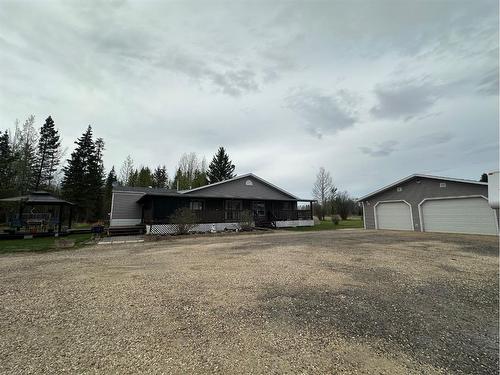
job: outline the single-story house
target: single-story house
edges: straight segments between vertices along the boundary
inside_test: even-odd
[[[314,226],[313,215],[313,199],[302,199],[253,174],[249,173],[227,180],[192,189],[181,191],[166,189],[117,186],[113,187],[110,220],[110,227],[127,226],[142,224],[146,226],[146,232],[156,234],[166,234],[175,232],[175,220],[173,216],[176,210],[180,208],[190,208],[197,218],[197,225],[192,231],[201,232],[213,230],[238,229],[244,216],[243,211],[252,215],[255,226],[287,227],[300,226]]]
[[[480,234],[498,235],[498,211],[491,208],[488,203],[488,183],[476,181],[419,174],[413,174],[370,193],[358,199],[362,204],[363,208],[364,224],[366,229],[383,229]]]

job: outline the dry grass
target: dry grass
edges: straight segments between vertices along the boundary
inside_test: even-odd
[[[124,246],[99,247],[43,254],[6,255],[0,258],[0,293],[2,300],[0,315],[0,373],[72,372],[77,373],[327,373],[494,373],[498,367],[498,243],[495,237],[361,231],[312,233],[279,233],[179,239]]]

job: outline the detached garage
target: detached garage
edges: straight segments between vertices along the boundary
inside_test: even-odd
[[[464,233],[498,235],[498,211],[491,208],[488,203],[488,184],[482,182],[418,174],[415,174],[373,192],[359,199],[363,206],[365,229],[409,230],[435,232]]]

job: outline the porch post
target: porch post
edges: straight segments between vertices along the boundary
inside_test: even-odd
[[[314,216],[313,213],[313,201],[310,201],[310,218],[312,221]]]
[[[23,225],[23,214],[24,206],[22,202],[22,200],[19,205],[19,225],[18,230],[20,230]]]
[[[63,218],[63,206],[61,203],[59,206],[59,210],[58,227],[58,233],[62,232],[61,231],[61,227]]]
[[[68,229],[72,228],[71,227],[72,221],[73,210],[73,206],[69,206],[70,208],[68,222]]]

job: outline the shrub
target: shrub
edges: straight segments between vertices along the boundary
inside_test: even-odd
[[[175,226],[176,234],[187,234],[191,230],[197,225],[196,215],[188,208],[178,208],[171,217],[172,222]]]
[[[333,224],[338,225],[341,219],[340,215],[335,215],[337,214],[333,215],[332,214],[331,219],[332,223],[335,223]]]
[[[254,220],[252,212],[249,210],[245,210],[240,214],[240,218],[239,222],[240,226],[243,231],[249,231],[253,229],[254,225]]]

